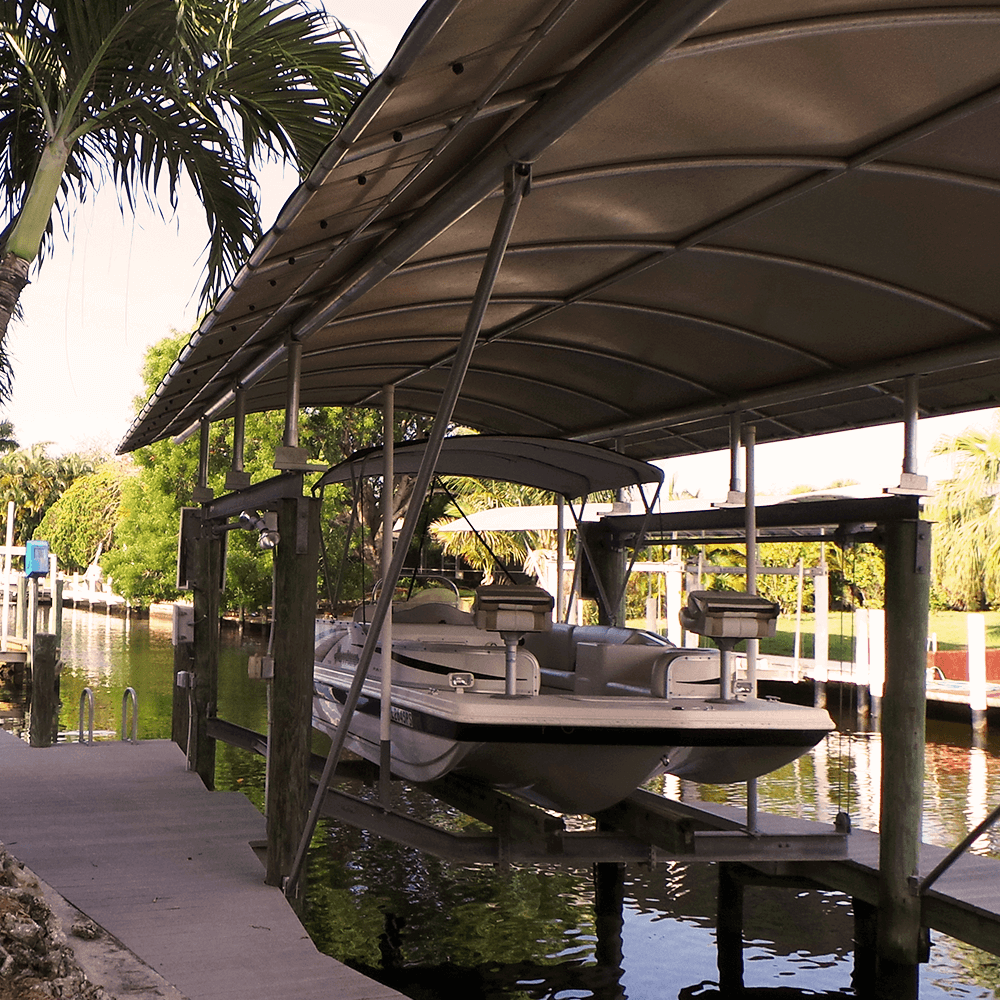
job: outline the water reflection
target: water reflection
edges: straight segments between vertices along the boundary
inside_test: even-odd
[[[571,1000],[658,1000],[732,995],[720,991],[716,933],[717,866],[670,863],[652,869],[629,865],[623,872],[621,919],[597,897],[591,871],[520,869],[504,874],[490,866],[458,867],[352,829],[327,822],[317,830],[310,858],[308,930],[323,950],[416,999],[457,992],[473,1000]],[[852,995],[852,913],[849,899],[837,893],[749,886],[745,891],[744,996],[788,997]],[[75,730],[80,690],[89,685],[96,694],[96,729],[119,729],[122,691],[130,685],[139,692],[139,737],[169,738],[173,663],[169,622],[139,622],[67,609],[64,622],[61,728]],[[806,756],[758,783],[762,810],[831,823],[839,810],[849,811],[856,827],[877,829],[882,737],[842,718],[843,728]],[[1000,734],[995,728],[981,747],[974,746],[968,725],[930,722],[926,761],[924,840],[950,848],[1000,800]],[[931,962],[921,970],[920,998],[1000,996],[1000,959],[935,934]],[[220,673],[220,716],[262,731],[267,717],[264,686],[246,679],[246,655],[259,650],[263,637],[226,631]],[[261,758],[220,744],[217,754],[217,787],[240,790],[263,808],[264,768]],[[745,786],[697,786],[668,776],[654,787],[671,797],[743,805]],[[472,820],[404,789],[410,811],[457,828],[475,828]],[[1000,856],[1000,835],[995,828],[975,844],[977,852]]]

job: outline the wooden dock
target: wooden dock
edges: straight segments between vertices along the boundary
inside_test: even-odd
[[[817,672],[815,661],[810,658],[801,658],[797,661],[792,657],[768,655],[757,661],[757,676],[759,681],[783,683],[811,683],[819,679],[830,683],[850,685],[867,688],[869,684],[868,667],[861,665],[833,660],[828,661],[825,676],[820,676]],[[970,684],[966,682],[936,678],[929,675],[926,690],[927,701],[970,706]],[[1000,684],[988,683],[986,691],[987,706],[992,709],[1000,709]]]
[[[183,753],[170,741],[115,742],[36,749],[0,730],[0,839],[11,853],[62,896],[115,937],[189,1000],[320,1000],[388,1000],[402,996],[318,952],[279,890],[263,884],[264,869],[250,845],[265,837],[264,819],[243,794],[207,791],[195,774],[186,771]]]

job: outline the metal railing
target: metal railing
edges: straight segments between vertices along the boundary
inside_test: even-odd
[[[78,737],[78,742],[87,746],[93,745],[94,739],[94,696],[93,692],[88,686],[81,691],[79,710]],[[88,739],[84,740],[84,728],[83,723],[84,709],[85,701],[89,707],[88,718]]]
[[[137,742],[137,728],[139,711],[136,691],[132,687],[128,687],[123,694],[122,701],[122,713],[121,740],[129,742],[135,745]],[[131,701],[132,713],[131,738],[127,735],[128,731],[127,726],[127,714],[128,706]]]
[[[988,829],[1000,818],[1000,804],[940,861],[924,879],[919,882],[917,889],[918,896],[924,894],[939,877]]]

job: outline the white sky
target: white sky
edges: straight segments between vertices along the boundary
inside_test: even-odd
[[[146,348],[173,330],[192,330],[197,323],[197,291],[202,280],[200,261],[206,238],[203,214],[192,193],[182,197],[177,216],[165,220],[146,207],[123,219],[114,190],[108,189],[74,212],[70,237],[58,239],[52,256],[22,295],[23,322],[12,324],[8,342],[15,364],[14,395],[2,415],[12,420],[21,445],[51,441],[53,453],[100,446],[112,451],[133,420],[132,400],[141,390],[140,369]],[[836,479],[850,478],[880,487],[898,483],[902,451],[902,425],[823,436],[812,441],[760,446],[757,452],[757,490],[775,492],[806,484],[821,488]],[[383,67],[421,3],[417,0],[327,0],[328,8],[361,37],[376,73]],[[726,493],[729,471],[727,453],[667,462],[668,477],[676,471],[679,486],[711,495]],[[993,410],[921,422],[919,436],[920,470],[932,476],[947,475],[947,467],[927,464],[926,454],[939,436],[990,422]],[[266,231],[295,184],[274,168],[266,174],[263,219]]]

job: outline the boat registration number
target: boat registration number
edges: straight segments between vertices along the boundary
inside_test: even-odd
[[[413,715],[411,711],[395,706],[391,706],[390,711],[390,717],[392,721],[398,724],[409,728],[413,728]]]

